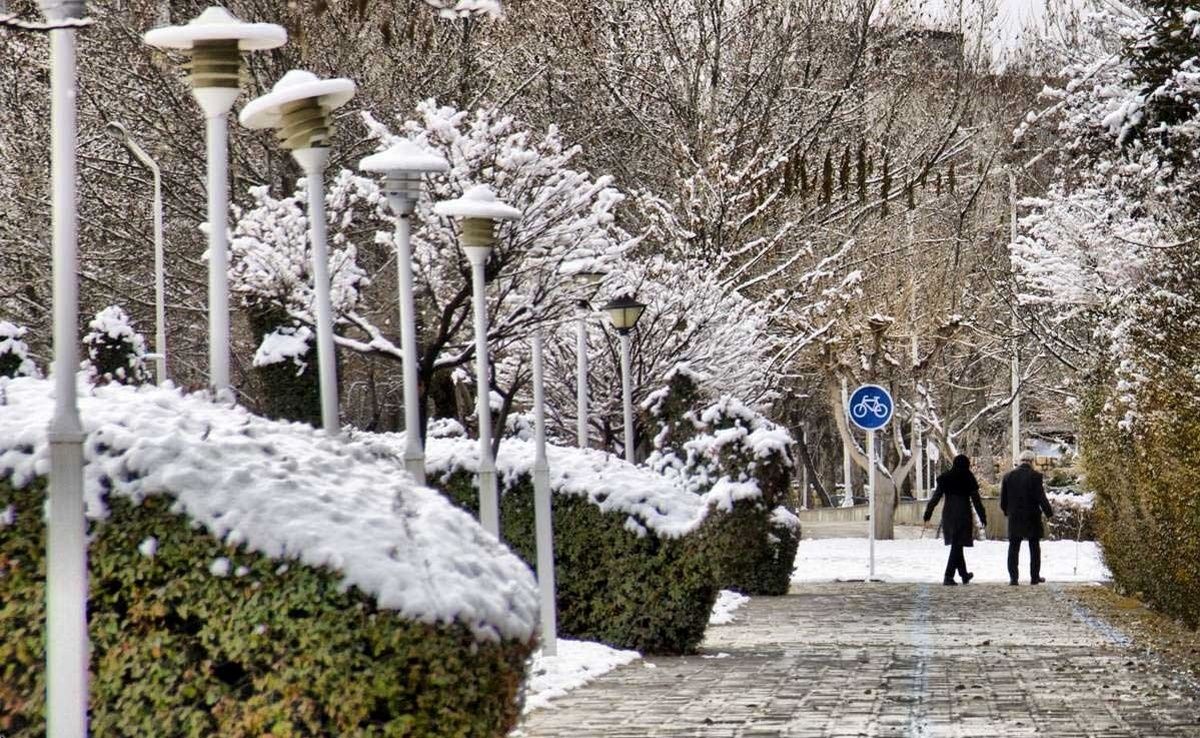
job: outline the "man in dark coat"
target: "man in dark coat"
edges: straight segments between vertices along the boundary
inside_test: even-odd
[[[973,547],[974,529],[971,511],[973,505],[982,523],[986,526],[986,515],[979,493],[979,484],[971,471],[968,457],[960,454],[954,458],[952,468],[937,478],[935,492],[928,504],[923,518],[928,523],[938,502],[945,498],[942,517],[942,526],[945,544],[951,548],[944,576],[943,585],[955,586],[954,574],[956,570],[965,585],[975,576],[967,571],[963,551],[964,547]]]
[[[1020,456],[1020,465],[1004,476],[1001,488],[1000,506],[1008,520],[1009,547],[1008,552],[1008,569],[1010,577],[1010,585],[1016,586],[1018,582],[1019,553],[1021,542],[1026,539],[1029,543],[1031,570],[1031,583],[1036,585],[1045,581],[1040,575],[1040,540],[1044,534],[1042,516],[1051,517],[1053,512],[1043,487],[1043,475],[1033,468],[1034,454],[1030,451],[1024,451]]]

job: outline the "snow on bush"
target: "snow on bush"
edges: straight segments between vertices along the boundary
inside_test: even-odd
[[[501,19],[505,16],[500,0],[425,0],[426,4],[437,10],[439,16],[446,19],[453,19],[466,18],[475,16],[493,19]]]
[[[548,445],[547,454],[550,470],[551,493],[584,498],[604,512],[617,512],[628,516],[627,525],[648,528],[664,539],[678,538],[696,530],[705,518],[706,512],[698,498],[662,476],[601,451]],[[478,440],[463,438],[430,438],[426,447],[426,466],[430,476],[447,475],[461,469],[473,471],[478,469]],[[531,474],[536,450],[534,442],[513,438],[502,443],[496,462],[497,472],[506,487],[522,476]],[[402,434],[380,434],[394,448],[402,448]]]
[[[95,520],[107,516],[106,498],[116,496],[137,502],[151,495],[166,495],[174,500],[173,509],[224,542],[283,561],[293,560],[339,572],[344,587],[355,587],[374,598],[379,606],[425,624],[462,623],[481,641],[530,638],[537,620],[537,593],[531,572],[519,559],[435,491],[414,485],[397,459],[379,446],[329,438],[307,426],[263,420],[239,408],[213,404],[203,397],[150,386],[135,388],[113,384],[80,393],[80,410],[86,434],[84,479],[87,516]],[[52,384],[45,380],[15,379],[8,386],[8,403],[0,414],[0,473],[17,488],[48,472],[50,463],[46,429],[53,410]],[[215,575],[229,572],[217,562],[208,562]]]
[[[307,326],[282,326],[264,336],[253,358],[253,366],[260,367],[290,361],[298,367],[297,374],[303,373],[308,364],[302,359],[310,351],[315,336]]]
[[[134,330],[126,313],[118,306],[104,307],[89,323],[88,330],[83,339],[87,357],[82,364],[92,382],[103,384],[111,383],[138,384],[148,382],[151,378],[145,366],[146,345],[144,337]]]
[[[16,325],[8,321],[0,321],[0,377],[39,376],[39,372],[33,361],[29,356],[29,347],[23,339],[27,333],[27,328]]]

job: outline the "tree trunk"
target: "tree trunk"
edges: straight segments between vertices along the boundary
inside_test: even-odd
[[[808,471],[808,476],[810,481],[820,498],[824,507],[832,507],[833,503],[818,474],[803,435],[802,433],[796,442],[799,453],[801,462]]]

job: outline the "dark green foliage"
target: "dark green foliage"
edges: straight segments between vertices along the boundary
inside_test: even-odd
[[[649,531],[641,537],[625,528],[628,515],[616,511],[602,512],[598,506],[580,496],[555,495],[553,502],[554,548],[559,630],[560,636],[594,641],[651,654],[693,653],[701,642],[717,592],[711,568],[692,541],[696,534],[680,539],[664,539]],[[532,479],[527,473],[506,481],[501,500],[501,536],[510,548],[533,568],[536,561]],[[432,476],[429,482],[462,508],[477,515],[478,493],[470,473],[459,469],[448,476]]]
[[[800,158],[800,186],[802,194],[807,194],[809,187],[809,180],[807,170],[806,158]]]
[[[702,548],[704,557],[713,565],[720,588],[753,595],[784,595],[788,592],[799,542],[798,531],[773,523],[771,519],[771,508],[757,500],[738,500],[733,503],[733,510],[729,512],[712,513],[701,529],[701,535],[693,540]]]
[[[956,173],[955,164],[951,162],[948,169],[947,182],[949,193],[954,194],[956,190]]]
[[[348,736],[505,736],[520,714],[520,691],[532,643],[479,644],[464,626],[424,625],[375,608],[372,599],[355,590],[340,592],[336,574],[294,563],[284,569],[277,560],[225,546],[169,510],[169,498],[152,496],[140,505],[112,498],[110,519],[93,527],[90,547],[91,729],[94,736],[166,738]],[[12,505],[16,521],[0,530],[0,728],[6,738],[43,737],[44,484],[40,482],[19,491],[0,483],[0,512]],[[230,576],[216,577],[208,569],[217,557],[229,558]],[[157,553],[150,559],[137,546],[151,535],[158,539]],[[242,577],[232,571],[246,566]]]
[[[882,202],[881,215],[885,217],[889,214],[889,200],[892,181],[890,171],[890,158],[889,154],[885,153],[882,166],[881,187],[881,198]]]
[[[309,349],[300,359],[304,366],[299,366],[293,361],[287,360],[253,368],[259,381],[260,413],[272,419],[299,421],[318,427],[321,423],[321,413],[317,349],[314,343],[310,343]],[[280,309],[251,308],[247,313],[252,332],[259,340],[282,326],[288,326],[292,323]]]
[[[654,426],[655,451],[647,465],[679,474],[699,494],[708,493],[719,479],[735,482],[754,482],[762,494],[758,497],[733,501],[729,509],[712,509],[699,537],[692,540],[711,564],[719,587],[753,595],[783,595],[788,590],[801,531],[773,522],[772,513],[788,499],[792,464],[789,450],[774,451],[762,458],[746,440],[751,431],[773,426],[766,419],[756,415],[729,397],[705,408],[696,383],[685,371],[672,374],[665,392],[659,393],[650,408]],[[716,456],[688,452],[687,442],[703,438],[708,449],[718,449]],[[715,442],[721,431],[742,429],[746,433],[721,443]]]
[[[1196,58],[1198,51],[1193,34],[1193,25],[1185,22],[1184,17],[1194,6],[1175,0],[1146,0],[1150,28],[1148,34],[1130,41],[1124,53],[1134,80],[1141,85],[1141,93],[1146,96],[1145,115],[1135,126],[1138,135],[1143,135],[1164,125],[1172,126],[1188,120],[1200,113],[1200,98],[1191,86],[1178,84],[1176,76],[1186,63]]]

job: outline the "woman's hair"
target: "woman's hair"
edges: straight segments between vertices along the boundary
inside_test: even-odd
[[[959,471],[968,471],[970,468],[970,459],[966,456],[961,454],[956,456],[953,460],[952,469]]]

